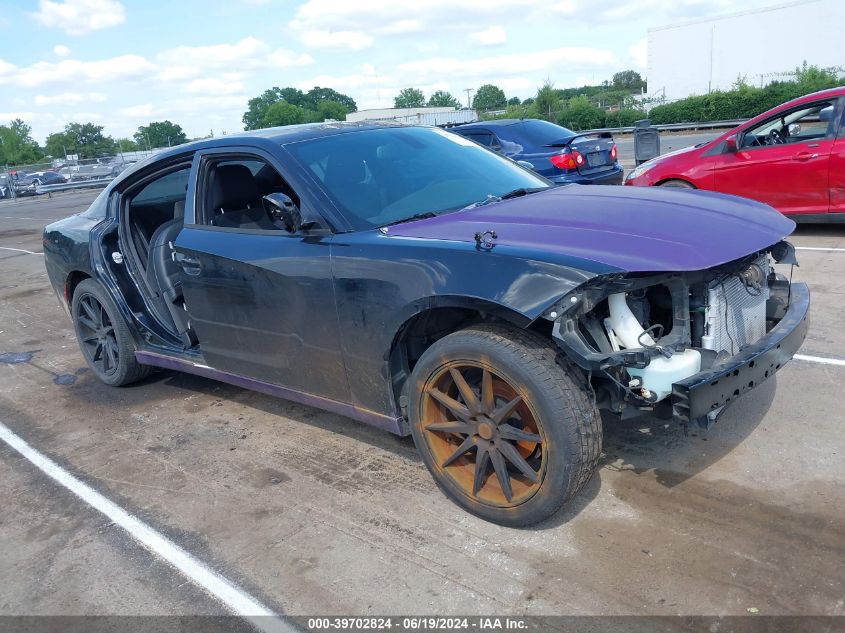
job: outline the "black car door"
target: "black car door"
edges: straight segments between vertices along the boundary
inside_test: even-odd
[[[330,248],[331,232],[312,227],[306,232],[290,233],[275,224],[262,208],[262,195],[282,191],[298,204],[307,204],[295,193],[276,158],[255,148],[220,148],[197,153],[197,176],[186,214],[186,224],[174,243],[175,259],[183,269],[182,286],[187,310],[204,359],[210,367],[307,393],[345,402],[349,400],[349,390],[338,337],[338,325],[331,274]]]

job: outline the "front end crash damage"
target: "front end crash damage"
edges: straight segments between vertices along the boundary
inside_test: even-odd
[[[648,274],[612,274],[596,278],[572,291],[543,314],[553,323],[553,338],[568,358],[588,373],[599,406],[628,418],[647,410],[674,417],[678,423],[709,426],[726,405],[773,375],[797,352],[804,340],[808,326],[809,292],[805,284],[792,283],[772,269],[772,262],[796,265],[793,246],[781,241],[770,248],[720,266],[696,272]]]

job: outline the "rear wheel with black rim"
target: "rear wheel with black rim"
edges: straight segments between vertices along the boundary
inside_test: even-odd
[[[448,335],[429,347],[417,363],[412,374],[410,421],[413,437],[425,463],[442,490],[460,506],[486,520],[510,526],[526,526],[542,521],[558,511],[591,478],[601,450],[601,426],[598,412],[581,378],[557,362],[555,347],[540,335],[500,325],[479,325]]]
[[[74,291],[71,308],[76,333],[82,353],[89,367],[102,382],[112,386],[123,386],[145,378],[151,371],[150,367],[138,363],[134,357],[135,345],[125,323],[113,302],[101,285],[92,279],[86,279],[80,283]]]

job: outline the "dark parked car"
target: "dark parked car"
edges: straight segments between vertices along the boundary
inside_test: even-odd
[[[17,192],[20,195],[32,194],[36,193],[37,187],[43,185],[48,185],[63,184],[67,182],[67,178],[54,171],[46,170],[44,171],[32,172],[21,178],[16,182]]]
[[[62,184],[67,182],[67,179],[63,176],[55,171],[46,170],[44,171],[34,172],[29,174],[27,178],[32,184],[41,185]]]
[[[557,184],[623,184],[623,170],[618,161],[617,148],[611,133],[588,133],[580,134],[546,121],[529,119],[504,119],[453,126],[449,130],[475,141],[515,161],[529,164],[533,170]]]
[[[86,212],[47,226],[43,235],[48,276],[72,318],[84,357],[98,379],[115,387],[143,379],[153,366],[189,372],[320,407],[413,438],[436,482],[457,504],[486,519],[508,525],[529,525],[553,514],[591,478],[601,453],[601,408],[627,415],[662,409],[679,424],[710,424],[725,405],[771,376],[791,358],[806,336],[808,289],[772,271],[772,261],[793,262],[794,249],[784,240],[795,224],[765,205],[729,196],[627,187],[555,187],[534,173],[463,138],[436,128],[367,124],[319,124],[266,130],[178,146],[132,167],[110,184]]]

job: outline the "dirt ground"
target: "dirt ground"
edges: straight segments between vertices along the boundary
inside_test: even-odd
[[[601,468],[576,501],[543,525],[520,531],[478,521],[449,502],[437,489],[415,452],[413,443],[334,415],[200,378],[162,371],[140,384],[116,390],[100,384],[86,368],[68,320],[46,278],[40,250],[43,225],[85,207],[95,194],[80,193],[0,204],[0,421],[36,448],[270,606],[289,614],[748,614],[844,615],[845,583],[845,418],[839,398],[845,367],[797,360],[732,406],[711,431],[684,430],[664,421],[646,417],[626,423],[606,417]],[[217,614],[222,607],[0,442],[0,614]],[[845,226],[802,227],[792,241],[799,247],[839,247],[838,251],[799,250],[795,279],[808,282],[812,293],[811,330],[802,354],[845,360],[842,308],[845,297]]]

